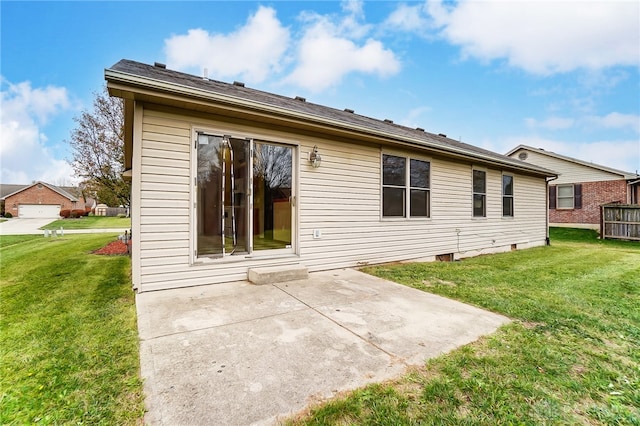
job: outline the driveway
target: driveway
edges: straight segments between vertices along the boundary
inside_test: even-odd
[[[43,234],[44,231],[37,229],[48,224],[56,220],[57,219],[45,218],[32,219],[14,218],[1,223],[0,224],[0,235],[18,235],[39,234]]]
[[[34,219],[14,218],[1,223],[0,224],[0,235],[44,235],[44,231],[39,228],[44,226],[59,219]],[[127,228],[98,228],[94,229],[63,229],[63,234],[76,234],[99,233],[116,233],[123,234]]]
[[[509,321],[506,317],[370,276],[354,270],[341,270],[310,274],[310,279],[272,285],[258,286],[241,282],[144,293],[136,295],[141,355],[141,372],[144,379],[147,410],[146,423],[154,425],[269,425],[341,392],[399,376],[410,366],[423,364],[425,360],[475,340]]]

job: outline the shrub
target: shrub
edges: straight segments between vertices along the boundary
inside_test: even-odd
[[[89,213],[84,210],[85,209],[73,209],[75,210],[71,210],[70,217],[73,218],[77,218],[85,216]]]
[[[5,212],[4,217],[7,218],[13,218],[13,217],[12,213],[8,212]]]
[[[116,215],[118,216],[116,217],[121,218],[125,218],[126,216],[126,214],[120,213]]]
[[[67,209],[62,209],[59,214],[60,214],[61,217],[65,218],[69,218],[71,214],[71,210]]]

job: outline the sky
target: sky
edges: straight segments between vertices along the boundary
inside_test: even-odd
[[[241,81],[250,87],[287,96],[303,96],[307,101],[415,127],[504,154],[520,143],[629,172],[640,171],[640,2],[636,0],[572,1],[368,1],[196,1],[192,2],[160,1],[35,2],[2,0],[0,4],[0,183],[29,183],[38,179],[60,186],[79,182],[68,162],[72,155],[68,141],[75,126],[74,117],[91,108],[95,94],[104,90],[104,70],[124,58],[150,64],[164,62],[168,68],[202,76],[206,67],[209,78],[226,82]]]

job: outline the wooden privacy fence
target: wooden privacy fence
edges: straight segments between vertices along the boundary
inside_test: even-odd
[[[640,241],[640,205],[609,204],[601,206],[601,222],[600,226],[601,230],[601,238],[606,239],[614,239],[635,240]]]

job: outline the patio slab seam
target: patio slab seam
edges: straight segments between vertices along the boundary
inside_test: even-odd
[[[305,304],[306,307],[276,313],[259,317],[255,317],[221,324],[179,331],[144,338],[140,336],[139,340],[142,342],[149,342],[160,339],[175,336],[219,328],[257,321],[270,318],[286,315],[293,312],[301,312],[307,310],[316,311],[314,309]]]
[[[356,337],[366,343],[390,357],[390,361],[394,363],[402,363],[406,368],[410,367],[406,360],[400,356],[392,353],[388,351],[361,335],[352,330],[348,327],[342,324],[336,320],[325,314],[318,309],[320,306],[316,307],[312,306],[301,299],[286,291],[276,283],[272,285],[286,294],[309,308],[324,318],[328,320]]]

